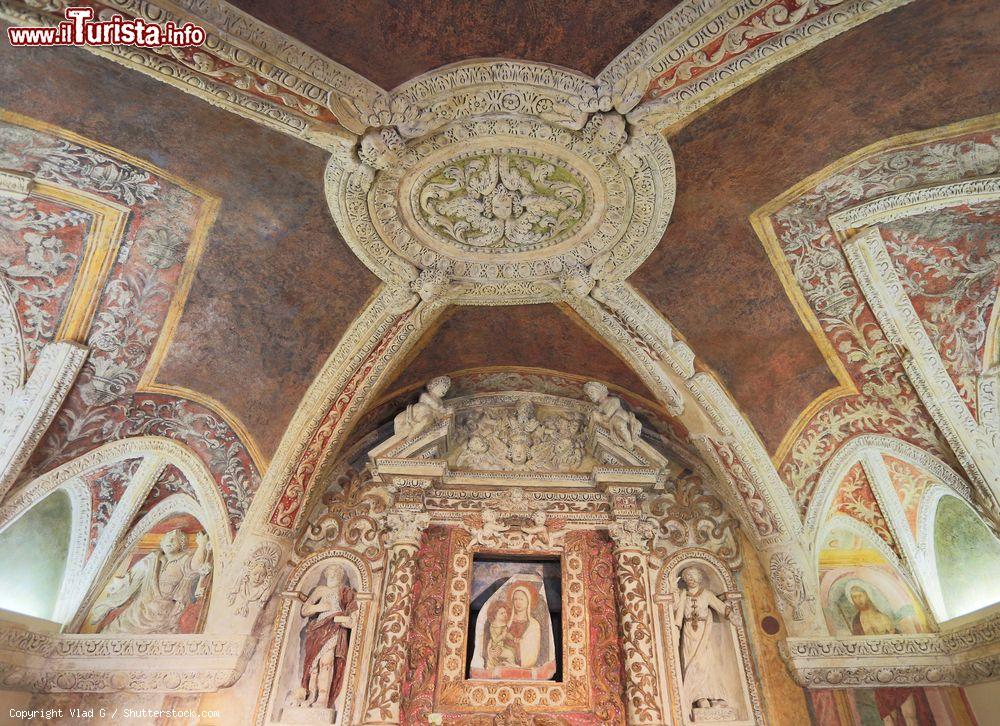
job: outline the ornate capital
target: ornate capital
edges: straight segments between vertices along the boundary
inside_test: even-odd
[[[651,544],[657,528],[655,524],[643,518],[636,517],[613,522],[608,527],[608,531],[617,551],[636,550],[647,553],[651,548]]]
[[[421,535],[430,524],[430,515],[425,512],[417,512],[409,510],[390,511],[386,517],[386,539],[389,547],[415,547],[419,546]]]

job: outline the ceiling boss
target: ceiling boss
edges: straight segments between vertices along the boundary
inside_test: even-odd
[[[472,61],[442,68],[409,82],[367,107],[352,98],[333,102],[338,117],[350,118],[361,140],[329,161],[326,178],[326,196],[339,230],[359,258],[386,283],[401,287],[401,308],[434,298],[469,304],[508,304],[553,301],[564,295],[586,294],[598,279],[619,283],[635,270],[661,239],[673,205],[675,183],[673,157],[663,137],[629,121],[629,113],[639,103],[644,77],[627,77],[610,89],[579,73],[541,64],[516,61]]]

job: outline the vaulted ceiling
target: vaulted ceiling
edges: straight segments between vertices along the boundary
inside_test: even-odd
[[[408,1],[378,0],[360,3],[254,0],[236,0],[235,6],[297,39],[388,90],[433,69],[470,58],[496,57],[538,61],[563,66],[594,76],[678,2],[674,0],[592,2],[588,0],[500,0]]]
[[[996,112],[1000,65],[1000,4],[986,0],[917,0],[824,41],[667,132],[676,163],[677,188],[673,214],[662,241],[630,280],[698,354],[698,367],[716,372],[773,455],[804,409],[839,382],[750,223],[750,214],[809,175],[843,156],[885,138]],[[330,152],[280,133],[83,50],[1,47],[0,107],[66,129],[158,166],[220,200],[180,318],[155,378],[157,382],[192,390],[226,410],[244,427],[265,463],[273,455],[302,398],[336,345],[379,284],[346,244],[332,221],[322,182]],[[234,5],[387,89],[444,64],[484,56],[539,60],[594,76],[676,3],[592,2],[393,2],[321,3],[239,0]],[[524,307],[454,310],[426,337],[381,392],[408,390],[437,374],[488,366],[519,366],[599,378],[646,399],[655,398],[632,370],[563,309]]]

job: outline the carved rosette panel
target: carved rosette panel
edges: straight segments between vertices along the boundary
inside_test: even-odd
[[[656,661],[654,651],[655,641],[649,604],[649,591],[647,585],[648,566],[646,557],[634,544],[625,542],[625,547],[615,545],[616,581],[622,649],[624,659],[625,675],[626,705],[629,724],[654,724],[663,723],[659,702]]]
[[[629,132],[622,116],[615,113],[574,112],[564,119],[517,101],[496,113],[486,106],[466,107],[477,80],[471,75],[459,77],[442,70],[440,89],[457,111],[449,124],[440,118],[406,141],[407,129],[373,131],[362,140],[358,162],[335,156],[326,170],[327,199],[339,230],[360,259],[385,282],[403,282],[427,300],[433,278],[435,288],[451,287],[448,293],[482,305],[549,301],[559,296],[563,278],[573,270],[598,265],[607,280],[624,280],[650,253],[662,236],[672,210],[675,186],[673,158],[668,145],[659,135]],[[518,81],[517,74],[503,83],[505,98],[522,99],[538,95],[530,80]],[[564,72],[546,68],[552,86]]]
[[[411,618],[413,586],[415,582],[417,545],[411,541],[404,541],[394,545],[389,556],[388,577],[382,600],[382,614],[372,659],[366,710],[366,723],[398,723],[402,696],[402,680],[407,657],[406,640]]]

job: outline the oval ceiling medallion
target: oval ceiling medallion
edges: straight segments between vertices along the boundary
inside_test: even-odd
[[[628,128],[623,116],[611,111],[578,111],[588,79],[550,67],[511,79],[510,68],[534,69],[533,65],[505,62],[502,78],[492,78],[497,92],[490,94],[491,68],[473,64],[474,73],[457,73],[451,67],[402,87],[397,93],[415,106],[414,116],[423,122],[404,129],[369,131],[356,159],[333,158],[327,172],[327,197],[339,229],[358,257],[384,281],[398,280],[400,264],[450,279],[458,290],[456,302],[482,304],[539,302],[556,298],[564,271],[600,263],[606,278],[623,280],[644,260],[659,241],[668,221],[674,194],[673,158],[663,138]]]

